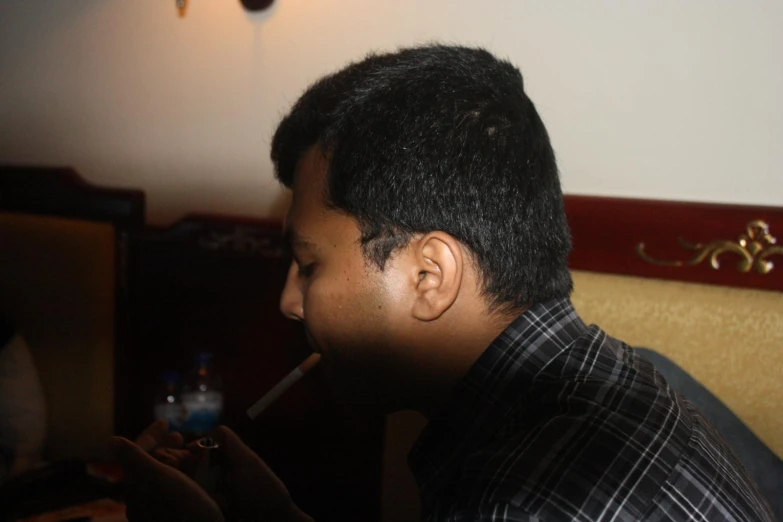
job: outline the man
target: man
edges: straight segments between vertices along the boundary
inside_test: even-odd
[[[421,490],[424,521],[683,520],[773,520],[769,509],[729,448],[694,409],[673,392],[649,364],[640,359],[631,348],[580,320],[568,300],[572,285],[567,265],[570,240],[555,160],[544,125],[526,94],[518,70],[483,50],[441,46],[429,46],[369,57],[311,85],[276,131],[271,150],[278,177],[294,194],[285,225],[294,257],[281,300],[282,313],[303,323],[335,390],[346,402],[389,412],[407,408],[420,411],[430,420],[409,458]],[[217,435],[229,444],[228,474],[237,478],[228,509],[242,509],[243,517],[255,520],[308,520],[258,458],[224,427]],[[202,520],[220,520],[218,508],[179,472],[155,462],[143,449],[174,465],[183,464],[177,436],[163,437],[163,426],[154,426],[136,446],[122,439],[114,441],[131,474],[158,480],[153,489],[174,490],[192,506],[203,504]]]

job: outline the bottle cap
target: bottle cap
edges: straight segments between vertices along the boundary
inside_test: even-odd
[[[173,370],[167,370],[162,375],[162,380],[166,383],[178,383],[180,380],[180,376],[178,372]]]
[[[197,356],[196,357],[196,362],[199,364],[206,364],[211,363],[211,362],[213,358],[213,354],[210,352],[199,352]]]

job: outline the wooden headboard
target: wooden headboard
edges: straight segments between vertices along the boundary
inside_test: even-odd
[[[570,264],[573,269],[728,286],[783,291],[783,245],[776,244],[775,233],[783,239],[783,207],[773,207],[576,196],[566,196],[566,210],[574,244]]]

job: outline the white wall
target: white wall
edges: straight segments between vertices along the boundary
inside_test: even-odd
[[[309,82],[372,49],[384,49],[434,39],[486,46],[521,66],[530,93],[549,128],[559,158],[566,192],[575,193],[783,205],[783,58],[783,3],[773,0],[734,1],[520,0],[277,0],[270,11],[249,16],[237,0],[191,0],[186,18],[178,19],[173,0],[7,0],[0,3],[0,162],[69,164],[91,181],[107,185],[139,187],[147,191],[151,221],[168,222],[191,210],[258,215],[279,212],[281,192],[273,178],[267,148],[276,121]]]

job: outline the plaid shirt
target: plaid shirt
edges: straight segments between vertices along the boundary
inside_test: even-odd
[[[567,299],[540,304],[523,313],[487,349],[455,389],[449,401],[422,432],[408,459],[421,490],[423,519],[437,522],[517,521],[773,521],[772,512],[729,447],[698,412],[671,389],[653,367],[623,343],[582,322]]]

